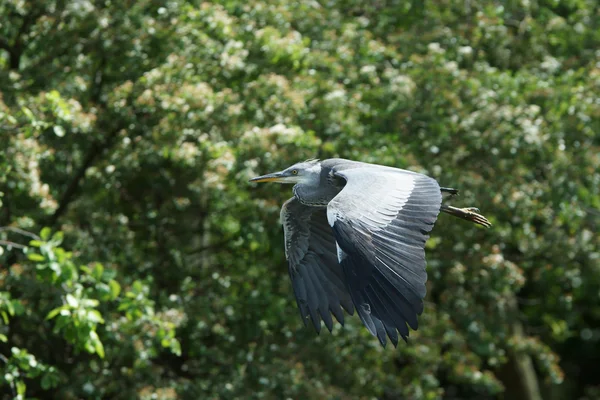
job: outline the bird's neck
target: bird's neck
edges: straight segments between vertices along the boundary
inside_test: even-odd
[[[315,184],[309,184],[305,183],[297,184],[292,188],[295,196],[302,204],[310,206],[326,206],[337,194],[340,191],[332,186],[327,186],[319,185],[318,182]]]

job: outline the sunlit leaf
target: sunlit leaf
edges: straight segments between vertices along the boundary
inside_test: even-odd
[[[30,253],[26,256],[29,260],[37,262],[41,262],[45,261],[45,257],[40,254],[34,253]]]

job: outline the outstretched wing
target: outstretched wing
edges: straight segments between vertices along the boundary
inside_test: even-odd
[[[341,306],[352,316],[354,309],[351,298],[346,288],[343,273],[336,256],[336,245],[332,230],[327,222],[326,209],[306,206],[300,203],[296,198],[292,198],[283,205],[281,212],[281,220],[284,228],[286,257],[289,264],[289,272],[298,306],[304,323],[310,318],[317,332],[321,330],[321,318],[330,332],[333,327],[332,313],[343,326],[345,320]]]
[[[338,257],[346,279],[347,286],[360,318],[374,336],[385,346],[387,335],[396,347],[398,340],[397,331],[405,341],[409,334],[407,325],[416,330],[418,326],[417,317],[423,310],[423,299],[426,293],[425,285],[427,278],[424,246],[440,211],[441,201],[440,187],[435,180],[424,175],[398,169],[368,164],[357,168],[338,170],[333,169],[333,174],[346,180],[345,188],[329,203],[327,210],[328,222],[333,229],[338,248]]]

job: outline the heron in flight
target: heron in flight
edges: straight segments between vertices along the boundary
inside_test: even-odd
[[[340,324],[344,324],[343,308],[350,316],[356,311],[364,325],[385,347],[388,337],[395,347],[398,342],[398,333],[406,342],[409,335],[409,327],[417,331],[418,325],[417,316],[422,314],[427,278],[424,246],[440,211],[489,228],[492,224],[474,208],[457,208],[442,204],[443,195],[457,195],[457,189],[440,187],[437,181],[423,174],[390,167],[341,159],[302,161],[282,171],[254,178],[250,182],[274,182],[294,184],[292,198],[285,202],[281,210],[281,221],[284,228],[285,252],[289,265],[289,273],[302,320],[306,326],[308,318],[319,334],[322,320],[330,332],[333,327],[332,314]]]

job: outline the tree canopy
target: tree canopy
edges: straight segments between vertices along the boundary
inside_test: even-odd
[[[230,0],[220,2],[131,0],[40,1],[2,0],[0,12],[0,398],[177,399],[299,398],[320,399],[600,399],[600,234],[600,4],[595,0],[338,1]],[[317,336],[300,321],[288,276],[279,217],[280,205],[292,195],[289,188],[248,184],[250,177],[282,169],[302,159],[338,157],[421,171],[462,192],[452,203],[479,207],[495,226],[487,230],[440,215],[427,246],[428,292],[419,330],[397,348],[382,348],[354,316],[343,326]]]

